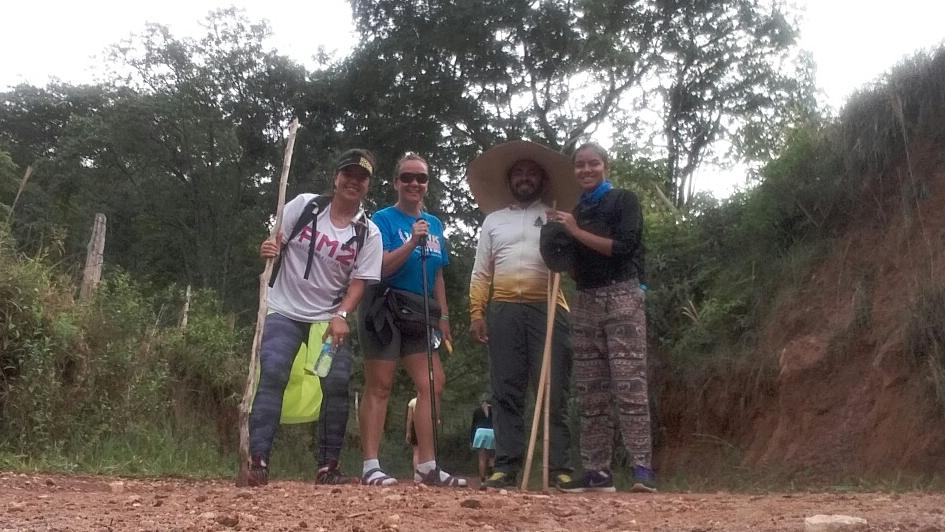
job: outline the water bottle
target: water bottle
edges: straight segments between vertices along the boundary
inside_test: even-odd
[[[326,340],[322,345],[321,351],[315,363],[315,374],[319,377],[325,378],[329,373],[332,364],[333,356],[333,346],[331,340]]]

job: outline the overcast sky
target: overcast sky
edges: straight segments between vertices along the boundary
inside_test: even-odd
[[[266,0],[162,0],[155,2],[100,0],[5,1],[3,9],[4,23],[0,33],[0,91],[21,82],[42,86],[53,77],[72,83],[93,82],[103,49],[141,30],[147,21],[169,25],[176,36],[201,36],[203,32],[199,24],[210,10],[233,5],[245,9],[250,20],[267,19],[273,30],[272,47],[310,67],[314,66],[311,58],[320,45],[342,57],[356,41],[351,21],[349,4],[343,0],[308,0],[304,2],[281,2]],[[945,37],[945,0],[796,0],[805,11],[802,27],[801,46],[812,52],[818,68],[817,81],[828,103],[837,109],[852,91],[875,79],[906,55],[941,44]],[[706,187],[721,193],[728,185],[713,182]]]

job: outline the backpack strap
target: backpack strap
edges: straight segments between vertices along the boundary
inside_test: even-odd
[[[332,196],[318,196],[310,203],[316,205],[318,209],[311,209],[312,214],[311,219],[312,229],[307,258],[306,266],[303,277],[306,281],[309,278],[316,246],[316,224],[318,215],[329,205],[332,200]],[[295,227],[298,227],[298,222]]]
[[[281,266],[288,244],[298,236],[304,228],[310,224],[312,225],[312,229],[310,237],[309,248],[304,278],[308,279],[312,265],[315,248],[316,221],[321,212],[329,205],[332,200],[333,196],[329,195],[320,195],[311,200],[303,209],[292,230],[287,240],[280,251],[279,257],[274,265],[272,274],[269,283],[269,288],[273,287]]]
[[[356,261],[363,247],[368,231],[368,219],[365,211],[361,210],[352,220],[351,224],[354,225],[355,235],[341,246],[342,249],[349,249],[352,244],[356,242],[357,248],[356,246],[354,262]]]

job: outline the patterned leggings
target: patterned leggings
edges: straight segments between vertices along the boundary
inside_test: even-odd
[[[283,396],[293,362],[300,346],[308,340],[310,324],[293,320],[277,313],[270,313],[266,318],[260,352],[260,378],[250,418],[250,452],[252,456],[262,456],[268,461],[281,414]],[[338,461],[346,432],[349,407],[349,384],[352,368],[351,349],[345,344],[335,354],[329,374],[320,380],[323,396],[317,428],[318,446],[316,457],[319,467]],[[318,351],[320,346],[307,346]]]
[[[624,444],[635,465],[650,467],[652,450],[647,380],[646,341],[646,323],[643,293],[636,279],[598,288],[577,291],[572,314],[573,370],[581,417],[581,459],[585,471],[611,469],[615,426],[612,409],[615,404]]]

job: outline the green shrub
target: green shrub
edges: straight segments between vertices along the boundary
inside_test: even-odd
[[[92,300],[86,304],[77,304],[72,300],[73,284],[40,259],[29,259],[15,254],[5,227],[0,234],[0,369],[0,448],[29,460],[45,456],[68,457],[68,462],[86,464],[108,462],[108,453],[136,442],[148,442],[152,454],[163,444],[170,457],[176,456],[173,441],[191,441],[186,434],[196,427],[217,427],[213,447],[232,452],[235,442],[219,438],[226,433],[236,434],[235,415],[226,418],[227,411],[234,412],[246,370],[240,366],[249,347],[246,332],[233,329],[223,316],[219,303],[211,292],[197,292],[186,332],[177,328],[177,319],[167,319],[167,307],[180,304],[180,293],[175,303],[166,291],[151,296],[148,288],[121,271],[108,271]],[[138,469],[131,460],[124,467],[125,472]]]

